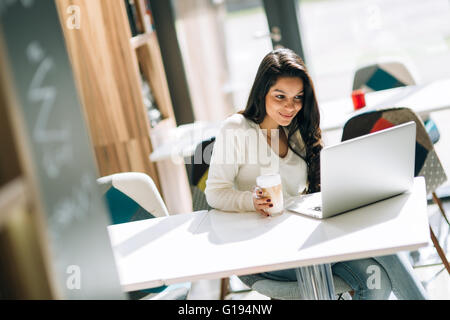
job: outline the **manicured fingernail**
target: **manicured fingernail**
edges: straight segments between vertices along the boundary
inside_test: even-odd
[[[265,201],[270,202],[271,202],[271,199],[268,199]]]
[[[269,207],[273,207],[273,204],[270,204]]]

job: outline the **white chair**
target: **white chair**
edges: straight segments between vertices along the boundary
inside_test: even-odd
[[[164,217],[169,215],[167,208],[156,186],[151,178],[143,173],[128,172],[124,173],[119,173],[99,178],[97,181],[103,193],[113,224],[117,224],[157,217]],[[181,283],[181,284],[166,286],[133,292],[129,293],[130,299],[153,300],[186,300],[192,283]]]

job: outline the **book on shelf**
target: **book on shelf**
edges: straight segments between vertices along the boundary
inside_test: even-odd
[[[153,16],[152,17],[152,12],[150,4],[150,0],[146,0],[144,1],[145,5],[144,23],[146,24],[147,28],[147,30],[151,31],[155,31]]]
[[[149,83],[143,75],[141,72],[142,93],[144,101],[144,105],[146,109],[147,114],[150,124],[152,128],[156,126],[162,119],[162,117],[161,112],[160,112],[156,102],[151,88]]]
[[[139,17],[136,5],[135,0],[124,0],[125,2],[129,22],[131,31],[133,37],[143,33],[145,32],[141,21]]]

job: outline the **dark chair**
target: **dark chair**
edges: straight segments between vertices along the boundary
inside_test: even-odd
[[[190,182],[193,204],[193,211],[207,210],[211,209],[206,200],[205,192],[206,186],[206,181],[208,176],[208,172],[211,158],[215,140],[215,136],[211,138],[201,142],[196,148],[194,154],[191,158],[191,165]]]
[[[436,195],[435,190],[447,180],[447,177],[428,134],[423,123],[415,113],[411,109],[405,108],[393,108],[389,109],[384,109],[366,112],[355,116],[348,120],[343,128],[342,141],[354,138],[411,121],[416,122],[416,133],[415,176],[424,176],[426,183],[426,189],[427,195],[431,193],[434,201],[439,207],[441,213],[447,223],[449,223],[440,199]],[[431,239],[445,267],[450,275],[450,267],[447,259],[430,225]]]

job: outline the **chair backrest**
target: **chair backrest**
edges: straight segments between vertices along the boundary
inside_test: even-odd
[[[207,210],[211,209],[206,200],[206,197],[204,192],[206,187],[206,181],[208,176],[209,167],[215,140],[215,137],[210,138],[210,139],[202,141],[196,148],[194,154],[191,159],[191,163],[192,167],[190,179],[192,197],[193,199],[193,210],[196,211],[203,210]]]
[[[115,224],[157,217],[168,216],[168,211],[158,190],[152,179],[147,175],[143,173],[131,172],[120,173],[100,178],[97,181],[102,190],[111,215],[112,223]]]
[[[363,89],[367,92],[376,91],[416,84],[416,82],[413,77],[404,64],[397,62],[386,62],[384,63],[377,63],[360,68],[355,73],[353,85],[353,90],[359,89]]]
[[[353,90],[362,89],[367,92],[384,90],[402,86],[415,85],[416,82],[413,76],[403,63],[397,62],[383,62],[366,66],[359,69],[355,72],[353,86]],[[434,144],[438,142],[440,138],[440,134],[434,121],[430,118],[424,119],[427,131],[433,143]]]
[[[147,175],[143,173],[131,172],[113,174],[96,180],[104,196],[111,215],[112,223],[117,224],[159,217],[169,216],[167,208],[153,180]],[[149,289],[130,292],[128,293],[130,300],[139,300],[145,296],[152,295],[152,299],[186,299],[190,287],[190,283],[186,283],[180,288],[176,287],[175,290],[168,290],[166,285]]]
[[[426,182],[427,194],[433,191],[447,180],[447,178],[441,163],[434,149],[433,145],[421,119],[410,109],[406,108],[392,108],[366,112],[355,116],[348,120],[343,128],[342,141],[354,138],[411,121],[415,121],[416,125],[416,135],[415,176],[423,176]]]

